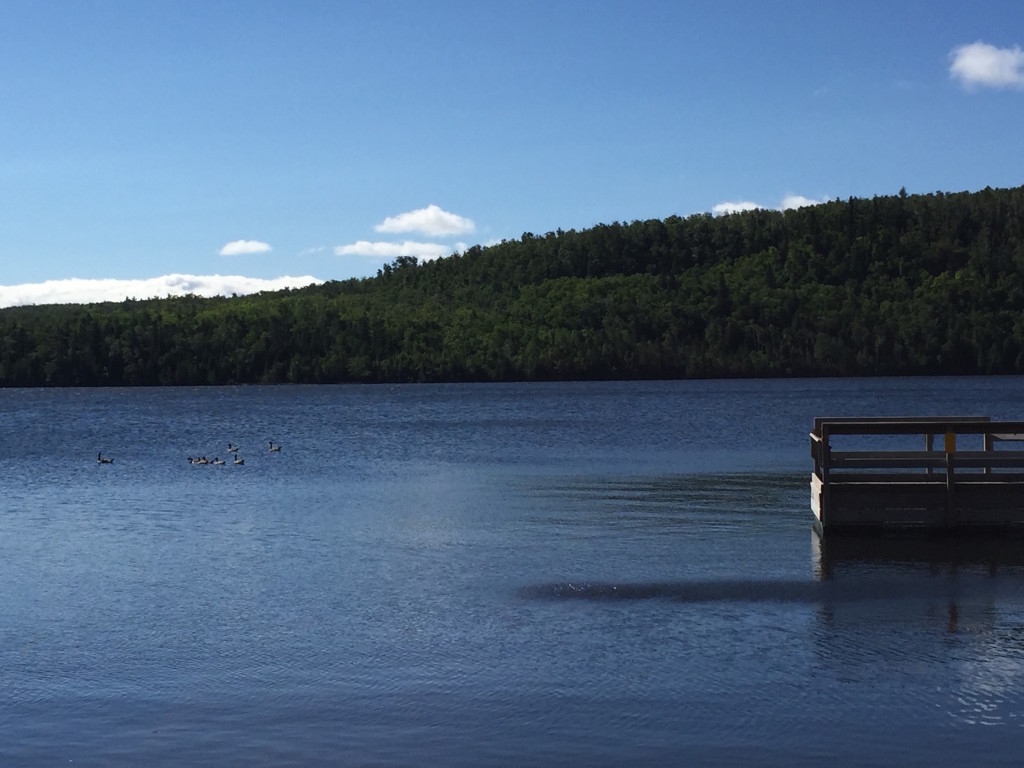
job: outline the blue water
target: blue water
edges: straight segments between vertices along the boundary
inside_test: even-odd
[[[814,416],[901,414],[1023,416],[1021,378],[982,378],[88,390],[5,390],[0,398],[0,766],[198,766],[812,765],[1017,765],[1024,742],[1024,560],[1013,543],[967,551],[824,547],[811,530],[808,433]],[[194,466],[188,456],[229,458],[226,466]],[[241,446],[244,466],[230,465],[229,441]]]

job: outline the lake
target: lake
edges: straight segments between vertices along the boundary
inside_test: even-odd
[[[830,546],[811,531],[808,435],[815,415],[977,415],[1021,419],[1024,378],[955,378],[57,390],[0,390],[0,764],[14,766],[423,766],[818,765],[1017,765],[1024,742],[1024,558],[1013,541],[964,551],[879,546]],[[225,465],[189,463],[199,457],[228,459]]]

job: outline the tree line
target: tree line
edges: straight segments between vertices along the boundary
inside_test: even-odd
[[[764,210],[604,224],[588,229],[533,234],[424,263],[405,256],[383,267],[375,277],[232,298],[178,297],[104,304],[15,307],[0,310],[0,386],[126,386],[305,383],[1024,373],[1024,187],[967,192],[851,198],[783,212]]]

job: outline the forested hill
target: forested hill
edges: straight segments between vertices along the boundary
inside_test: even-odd
[[[887,196],[834,202],[784,212],[760,210],[717,217],[705,215],[602,225],[586,230],[533,235],[422,264],[403,257],[370,278],[245,297],[206,299],[191,297],[103,304],[24,307],[0,310],[0,386],[182,385],[263,382],[372,382],[769,376],[1024,373],[1024,187],[971,193]]]

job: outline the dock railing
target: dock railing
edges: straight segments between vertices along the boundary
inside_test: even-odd
[[[812,506],[821,529],[855,526],[901,525],[953,527],[1024,524],[1024,451],[1018,447],[1024,440],[1024,421],[996,422],[985,416],[957,416],[953,417],[818,417],[810,436],[814,469],[812,477]]]

